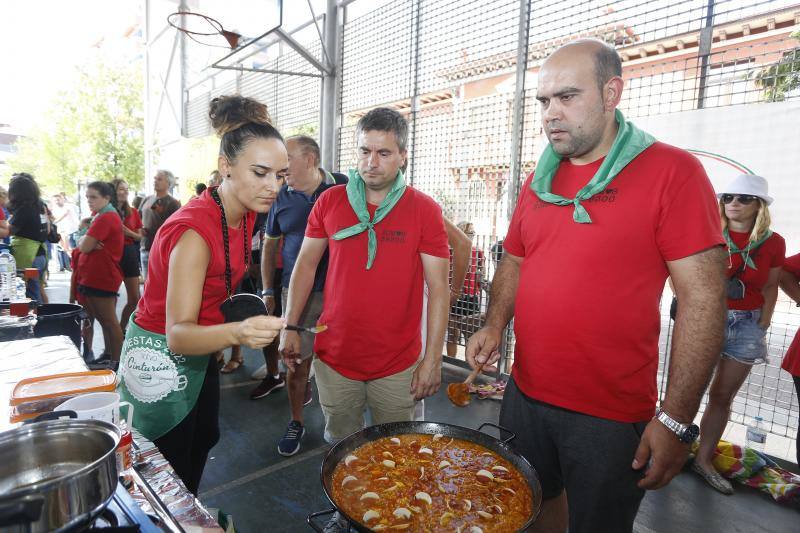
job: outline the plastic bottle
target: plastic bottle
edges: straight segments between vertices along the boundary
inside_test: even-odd
[[[7,249],[0,252],[0,301],[9,302],[16,297],[16,285],[15,281],[16,275],[16,263],[14,258]]]
[[[754,423],[747,427],[746,436],[746,446],[760,452],[764,452],[767,435],[764,422],[760,416],[754,418]]]
[[[22,300],[26,300],[26,291],[27,289],[25,280],[21,277],[17,276],[15,279],[15,293],[16,297],[11,299],[18,301]]]

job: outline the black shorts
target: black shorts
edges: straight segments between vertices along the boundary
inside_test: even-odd
[[[120,266],[125,278],[137,277],[141,274],[140,253],[139,243],[133,242],[135,243],[124,245]]]
[[[640,503],[645,492],[635,484],[643,478],[643,471],[632,470],[631,464],[647,422],[625,423],[603,419],[557,407],[525,396],[511,378],[505,390],[500,416],[500,425],[518,435],[510,444],[531,463],[538,473],[545,499],[554,498],[566,490],[569,506],[569,533],[604,532],[631,532]]]
[[[103,290],[78,284],[77,291],[86,296],[93,297],[102,297],[115,298],[119,296],[117,292]]]

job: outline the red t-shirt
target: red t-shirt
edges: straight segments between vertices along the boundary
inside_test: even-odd
[[[515,307],[516,348],[512,375],[523,393],[540,401],[590,415],[623,422],[645,421],[653,417],[657,395],[656,381],[660,324],[659,304],[668,273],[665,261],[677,260],[724,243],[714,191],[699,161],[683,150],[661,143],[655,143],[623,169],[605,191],[582,203],[592,219],[591,225],[573,222],[573,206],[559,206],[541,201],[529,188],[531,175],[524,185],[503,246],[508,253],[523,258]],[[592,178],[603,160],[580,166],[563,161],[553,182],[553,192],[570,198]]]
[[[170,254],[180,238],[187,229],[192,229],[206,241],[211,253],[202,292],[202,300],[197,321],[198,325],[215,325],[225,322],[219,308],[227,296],[225,282],[225,260],[220,211],[207,189],[199,198],[193,200],[170,216],[157,232],[150,251],[148,276],[137,308],[135,321],[140,327],[155,333],[164,334],[166,319],[166,296]],[[229,227],[229,246],[233,288],[237,287],[244,275],[245,267],[243,248],[243,239],[247,239],[247,253],[250,254],[250,235],[244,235],[243,227],[237,228]],[[256,213],[247,212],[247,232],[251,233]]]
[[[762,289],[768,280],[770,269],[783,266],[785,254],[785,241],[779,234],[774,233],[756,250],[750,252],[757,269],[746,268],[736,276],[745,283],[745,298],[738,300],[727,299],[728,308],[732,310],[751,310],[760,309],[764,303]],[[739,269],[743,262],[741,255],[737,253],[730,256],[729,266],[726,273],[726,277],[731,277]],[[731,239],[740,249],[748,245],[749,233],[729,231]]]
[[[78,261],[79,274],[78,283],[84,286],[112,292],[116,292],[122,282],[123,276],[119,263],[122,256],[124,237],[122,231],[122,222],[117,212],[106,212],[96,217],[86,233],[103,244],[103,248],[98,248],[88,253],[80,253]]]
[[[137,232],[143,227],[140,215],[139,214],[137,209],[129,208],[128,214],[123,221],[123,225],[132,231]],[[135,242],[133,238],[126,236],[125,235],[124,242],[125,245],[133,244]]]
[[[448,259],[449,248],[440,207],[428,196],[410,187],[388,215],[374,227],[377,237],[377,252],[372,268],[366,271],[368,232],[342,240],[330,239],[336,232],[359,222],[349,203],[344,186],[336,186],[322,193],[311,211],[305,233],[307,237],[328,238],[329,263],[324,292],[324,307],[319,323],[328,325],[328,330],[317,335],[314,346],[317,356],[345,377],[362,381],[384,377],[403,371],[416,362],[421,350],[421,323],[423,294],[423,269],[420,253]],[[369,213],[373,216],[377,206],[368,204]]]
[[[794,376],[800,376],[800,330],[798,330],[783,359],[782,368]],[[783,265],[783,269],[800,278],[800,253],[796,255],[786,258]]]
[[[471,257],[469,267],[465,277],[462,293],[468,296],[472,296],[479,295],[481,291],[481,287],[479,273],[482,269],[484,265],[484,254],[479,250],[473,248],[471,252]]]

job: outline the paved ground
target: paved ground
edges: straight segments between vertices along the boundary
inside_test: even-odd
[[[201,486],[200,500],[209,506],[222,508],[233,516],[238,532],[279,532],[310,531],[304,520],[309,513],[329,508],[319,477],[320,466],[328,447],[322,439],[323,417],[315,394],[314,402],[305,410],[307,432],[300,452],[289,459],[277,454],[277,443],[288,423],[288,407],[285,389],[257,401],[248,400],[248,392],[258,383],[249,376],[263,361],[260,352],[244,349],[245,365],[235,374],[222,376],[220,423],[222,435],[221,441],[212,451]],[[695,475],[687,471],[678,476],[668,487],[647,494],[640,508],[635,527],[637,533],[719,533],[800,532],[800,514],[795,510],[775,504],[768,496],[748,487],[737,486],[734,496],[724,496],[710,489]],[[466,409],[456,408],[448,401],[443,391],[426,401],[426,419],[475,428],[483,421],[497,422],[499,403],[491,400],[475,401]],[[49,292],[52,303],[66,301],[68,279],[64,273],[52,275]],[[443,376],[445,382],[463,379],[465,372],[457,367],[447,367]],[[103,342],[98,328],[94,342],[95,353],[102,352]],[[729,427],[727,435],[733,435],[738,429]],[[123,294],[117,309],[125,303]],[[796,465],[788,465],[796,471]]]

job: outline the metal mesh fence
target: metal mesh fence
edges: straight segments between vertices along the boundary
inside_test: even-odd
[[[645,129],[682,148],[707,148],[718,161],[740,136],[753,146],[736,145],[734,157],[758,161],[780,198],[800,200],[787,169],[797,168],[800,142],[795,133],[769,137],[776,126],[761,124],[763,135],[755,131],[754,117],[767,116],[791,129],[790,113],[800,111],[800,3],[784,1],[706,0],[620,0],[615,2],[542,0],[403,0],[373,4],[359,1],[344,7],[344,24],[340,42],[337,167],[344,172],[355,163],[355,123],[373,106],[391,106],[405,115],[411,124],[408,176],[413,185],[434,198],[453,222],[469,222],[474,228],[473,253],[464,296],[452,309],[448,331],[448,355],[462,359],[466,339],[484,322],[488,292],[519,185],[533,168],[548,139],[542,133],[539,103],[535,100],[538,70],[543,60],[559,45],[579,37],[594,37],[613,45],[622,57],[625,86],[620,109]],[[305,132],[318,137],[321,83],[318,77],[226,71],[194,85],[189,91],[185,125],[190,137],[211,133],[205,116],[209,100],[218,94],[237,92],[264,100],[283,133]],[[789,375],[780,371],[780,362],[800,322],[800,311],[781,295],[768,336],[770,358],[768,364],[754,368],[734,403],[732,419],[743,423],[756,414],[763,417],[773,433],[792,436],[797,432],[797,401]],[[292,50],[272,47],[270,54],[257,56],[260,69],[314,73],[310,66]],[[800,245],[800,220],[789,202],[776,202],[773,217],[792,254]],[[671,295],[664,292],[660,348],[659,385],[663,395],[672,325],[666,312]],[[505,370],[509,372],[514,358],[514,335],[509,328],[505,350]],[[319,43],[313,35],[298,39],[320,56]],[[727,177],[716,170],[708,172],[717,186]]]
[[[247,68],[296,73],[292,75],[247,71],[228,70],[198,82],[189,89],[185,116],[187,136],[194,137],[209,135],[213,133],[207,117],[209,103],[217,95],[238,94],[255,98],[267,105],[274,123],[285,136],[301,133],[318,138],[320,117],[321,78],[315,68],[296,52],[282,43],[276,43],[246,58]],[[318,37],[306,29],[303,45],[315,58],[321,58],[322,52]]]
[[[558,46],[579,37],[595,37],[613,45],[621,55],[626,85],[620,109],[629,117],[657,126],[657,119],[721,107],[729,109],[796,100],[800,94],[800,4],[785,1],[677,0],[658,2],[631,0],[617,2],[537,0],[528,1],[527,34],[518,35],[521,2],[512,0],[469,1],[409,0],[392,3],[345,22],[342,41],[341,124],[338,151],[341,170],[353,165],[355,121],[378,104],[395,108],[408,117],[412,130],[409,177],[415,187],[432,196],[454,222],[469,221],[477,231],[473,241],[475,260],[467,279],[482,280],[452,309],[448,334],[448,355],[461,358],[466,339],[485,319],[487,296],[495,266],[493,251],[506,233],[509,209],[517,198],[512,173],[514,158],[519,157],[520,181],[530,172],[547,141],[542,132],[536,92],[536,73],[544,58]],[[774,433],[793,437],[797,429],[797,403],[789,375],[780,371],[780,362],[800,322],[800,312],[781,296],[768,337],[770,363],[754,368],[734,403],[732,421],[747,422],[751,416],[761,415]],[[659,383],[663,395],[672,325],[666,312],[671,294],[666,290],[660,347]],[[517,60],[520,49],[525,60],[524,90],[519,108],[515,104]],[[778,227],[790,245],[800,245],[800,229]],[[514,338],[509,330],[506,352],[506,371],[513,365]],[[698,140],[724,127],[707,120]],[[522,113],[521,132],[514,131],[514,116]],[[513,152],[513,138],[521,133],[520,153]],[[800,148],[795,141],[786,141],[785,150]]]

